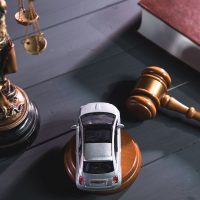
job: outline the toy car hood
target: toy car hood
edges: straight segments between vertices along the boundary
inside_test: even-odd
[[[100,102],[94,102],[96,103],[91,103],[81,106],[80,116],[81,115],[87,114],[89,113],[100,112],[104,112],[111,113],[117,116],[119,116],[120,115],[118,109],[113,105],[108,103]]]

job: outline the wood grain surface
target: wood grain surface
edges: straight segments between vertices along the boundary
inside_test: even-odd
[[[89,102],[100,101],[110,102],[117,106],[121,113],[121,117],[126,129],[135,140],[142,151],[143,165],[139,175],[135,182],[128,188],[124,192],[103,196],[106,200],[119,199],[143,199],[158,200],[162,199],[172,200],[176,199],[195,200],[200,198],[199,170],[200,166],[199,153],[199,123],[186,121],[184,117],[172,112],[160,109],[155,119],[143,122],[134,121],[124,108],[124,103],[141,72],[147,65],[159,65],[168,71],[172,79],[172,88],[168,93],[189,106],[194,106],[198,109],[200,108],[199,75],[188,66],[168,54],[141,36],[135,31],[140,19],[140,10],[136,0],[112,1],[90,0],[82,1],[78,0],[57,2],[59,10],[54,8],[55,1],[42,0],[35,2],[41,17],[41,25],[49,42],[47,51],[35,58],[25,54],[22,48],[20,38],[23,33],[23,27],[16,25],[14,20],[7,15],[10,35],[16,38],[15,43],[17,51],[19,70],[17,74],[9,76],[13,82],[25,89],[31,100],[35,102],[39,108],[41,117],[41,127],[38,137],[29,149],[11,158],[0,158],[0,200],[27,199],[31,200],[40,199],[44,200],[67,199],[103,199],[98,195],[78,192],[67,177],[63,164],[63,148],[72,135],[69,131],[72,124],[76,123],[80,106]],[[10,13],[14,13],[16,1],[7,0],[10,7]]]

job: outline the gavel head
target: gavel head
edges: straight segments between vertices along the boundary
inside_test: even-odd
[[[142,120],[150,119],[156,116],[157,110],[160,105],[160,100],[162,97],[167,91],[171,83],[171,79],[168,73],[163,69],[159,67],[155,66],[150,66],[143,70],[142,74],[137,83],[126,103],[127,108],[133,113],[135,118]]]

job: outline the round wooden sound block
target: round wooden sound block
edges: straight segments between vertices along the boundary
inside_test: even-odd
[[[98,191],[94,193],[98,193],[103,194],[108,194],[117,192],[121,191],[129,186],[133,183],[137,176],[141,167],[141,153],[139,148],[130,135],[124,130],[122,130],[121,135],[121,155],[122,175],[122,183],[120,188],[113,190],[109,191],[111,190],[100,192]],[[76,138],[74,135],[65,146],[64,155],[64,165],[67,173],[72,181],[75,183],[76,171],[76,157],[75,152],[76,144]]]

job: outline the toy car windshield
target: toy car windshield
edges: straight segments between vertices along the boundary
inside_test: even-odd
[[[85,126],[91,124],[108,124],[112,125],[113,124],[115,119],[115,115],[114,115],[110,113],[88,113],[90,114],[86,114],[82,116],[81,117],[82,125]]]
[[[84,161],[83,170],[85,173],[98,174],[102,174],[112,172],[114,170],[113,163],[112,161],[100,161],[94,162]]]

